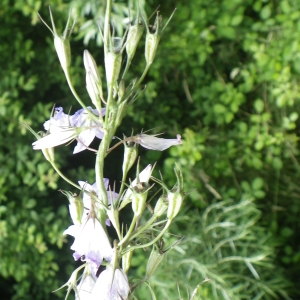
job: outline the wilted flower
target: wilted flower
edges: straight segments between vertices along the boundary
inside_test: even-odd
[[[97,280],[94,288],[92,294],[91,300],[123,300],[128,299],[128,297],[130,290],[127,277],[123,271],[119,269],[115,269],[109,266],[107,269],[102,272]]]

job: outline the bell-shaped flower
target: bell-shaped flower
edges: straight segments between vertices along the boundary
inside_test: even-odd
[[[138,144],[147,149],[154,150],[162,151],[169,148],[169,147],[182,144],[181,137],[181,135],[177,134],[177,139],[168,139],[158,138],[154,135],[149,135],[142,133],[141,134],[128,138],[128,140],[132,141]]]
[[[81,279],[75,291],[75,300],[87,300],[91,299],[91,294],[95,285],[97,278],[93,273],[91,269],[91,266],[88,262],[81,277]]]
[[[111,262],[112,254],[112,248],[109,241],[105,231],[99,221],[95,218],[87,218],[87,222],[83,222],[81,226],[72,225],[68,229],[64,231],[64,234],[68,234],[74,237],[75,239],[74,243],[71,246],[71,250],[75,251],[73,255],[74,259],[77,260],[81,258],[91,264],[92,272],[95,275],[104,258],[105,259]]]
[[[110,266],[101,273],[97,280],[94,288],[92,292],[91,300],[121,300],[128,299],[128,294],[129,296],[130,289],[127,277],[125,273],[120,269],[115,269]]]

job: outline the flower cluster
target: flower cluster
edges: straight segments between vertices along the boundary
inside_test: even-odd
[[[78,189],[77,193],[61,191],[69,199],[69,211],[73,224],[63,232],[75,238],[71,248],[75,260],[80,260],[84,263],[74,271],[66,284],[68,288],[67,297],[73,289],[77,300],[120,300],[129,299],[137,285],[132,286],[127,276],[131,263],[131,259],[136,249],[152,247],[153,249],[148,261],[147,270],[143,282],[153,275],[163,256],[157,254],[164,252],[162,239],[181,207],[184,196],[182,174],[178,165],[174,169],[177,179],[175,186],[169,189],[162,180],[152,177],[154,167],[150,164],[140,172],[140,164],[138,159],[135,178],[132,182],[128,177],[128,172],[137,159],[139,145],[150,150],[162,151],[182,143],[180,134],[176,139],[165,139],[143,133],[122,138],[116,143],[116,131],[121,122],[127,107],[134,102],[140,92],[139,88],[154,59],[163,29],[161,29],[161,17],[158,13],[153,27],[149,25],[139,11],[135,20],[123,38],[115,37],[111,31],[110,22],[111,0],[107,0],[107,5],[103,35],[107,91],[104,93],[96,62],[88,51],[84,51],[83,60],[86,73],[86,87],[94,108],[85,105],[74,89],[69,71],[71,56],[69,41],[70,31],[68,27],[70,16],[64,33],[61,37],[57,33],[51,11],[52,32],[54,36],[54,45],[71,91],[82,108],[74,114],[66,114],[61,107],[55,108],[49,120],[44,123],[45,134],[34,133],[37,139],[32,145],[35,150],[41,149],[47,159],[62,178]],[[92,186],[85,181],[74,182],[61,173],[55,161],[55,147],[72,142],[77,141],[73,154],[88,150],[96,153],[95,168],[95,182]],[[118,191],[104,176],[104,166],[108,155],[120,144],[124,144],[124,154],[121,185]],[[146,27],[145,69],[140,78],[126,85],[126,75]],[[147,213],[148,195],[155,182],[162,187],[162,195],[158,195],[151,214]],[[129,224],[120,224],[120,216],[127,205],[131,205],[132,218]],[[98,150],[89,147],[96,136],[101,141]],[[121,77],[123,51],[127,53],[127,62]],[[115,230],[115,240],[107,233]]]

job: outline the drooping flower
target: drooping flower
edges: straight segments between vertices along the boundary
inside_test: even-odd
[[[111,246],[105,231],[100,223],[97,219],[90,218],[88,217],[85,223],[84,221],[81,226],[71,225],[68,229],[64,231],[64,234],[69,234],[75,238],[74,242],[70,248],[75,251],[73,255],[74,259],[77,260],[81,258],[91,264],[91,268],[94,275],[96,275],[97,270],[101,264],[104,258],[105,259],[110,262],[113,254]]]
[[[123,300],[128,299],[128,297],[130,290],[127,277],[123,271],[119,269],[115,269],[109,266],[108,268],[101,273],[97,280],[91,295],[91,300]]]
[[[140,134],[129,138],[129,140],[138,144],[147,149],[154,150],[162,151],[172,146],[182,144],[181,137],[181,135],[177,134],[177,139],[168,139],[158,138],[154,135],[149,135],[142,133]]]
[[[103,135],[102,126],[100,122],[96,122],[90,115],[88,112],[83,109],[81,109],[71,116],[68,115],[63,112],[63,108],[59,107],[55,109],[54,116],[49,120],[44,123],[44,129],[51,133],[33,143],[33,149],[35,150],[55,147],[59,145],[64,144],[77,138],[78,142],[73,153],[77,153],[86,149],[91,143],[95,137],[102,139]],[[98,110],[87,107],[94,115],[99,116]],[[105,108],[101,112],[103,116],[105,113]]]
[[[79,283],[76,288],[75,293],[75,300],[90,300],[91,298],[91,294],[96,282],[97,278],[93,273],[91,267],[91,266],[88,262],[81,277],[81,279]]]

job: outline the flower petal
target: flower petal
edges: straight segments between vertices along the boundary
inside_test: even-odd
[[[76,137],[76,132],[77,131],[72,128],[71,128],[66,129],[66,130],[54,133],[50,133],[50,134],[32,143],[34,151],[35,150],[48,148],[52,148],[57,146],[68,142],[72,140]]]
[[[77,139],[78,139],[78,142],[75,148],[74,149],[73,154],[75,154],[84,150],[89,146],[94,139],[95,137],[95,132],[93,128],[91,129],[85,130],[80,133]]]
[[[130,290],[127,277],[123,271],[119,269],[114,270],[110,267],[109,267],[101,273],[97,280],[94,288],[92,294],[91,300],[117,300],[128,299],[128,297]]]

